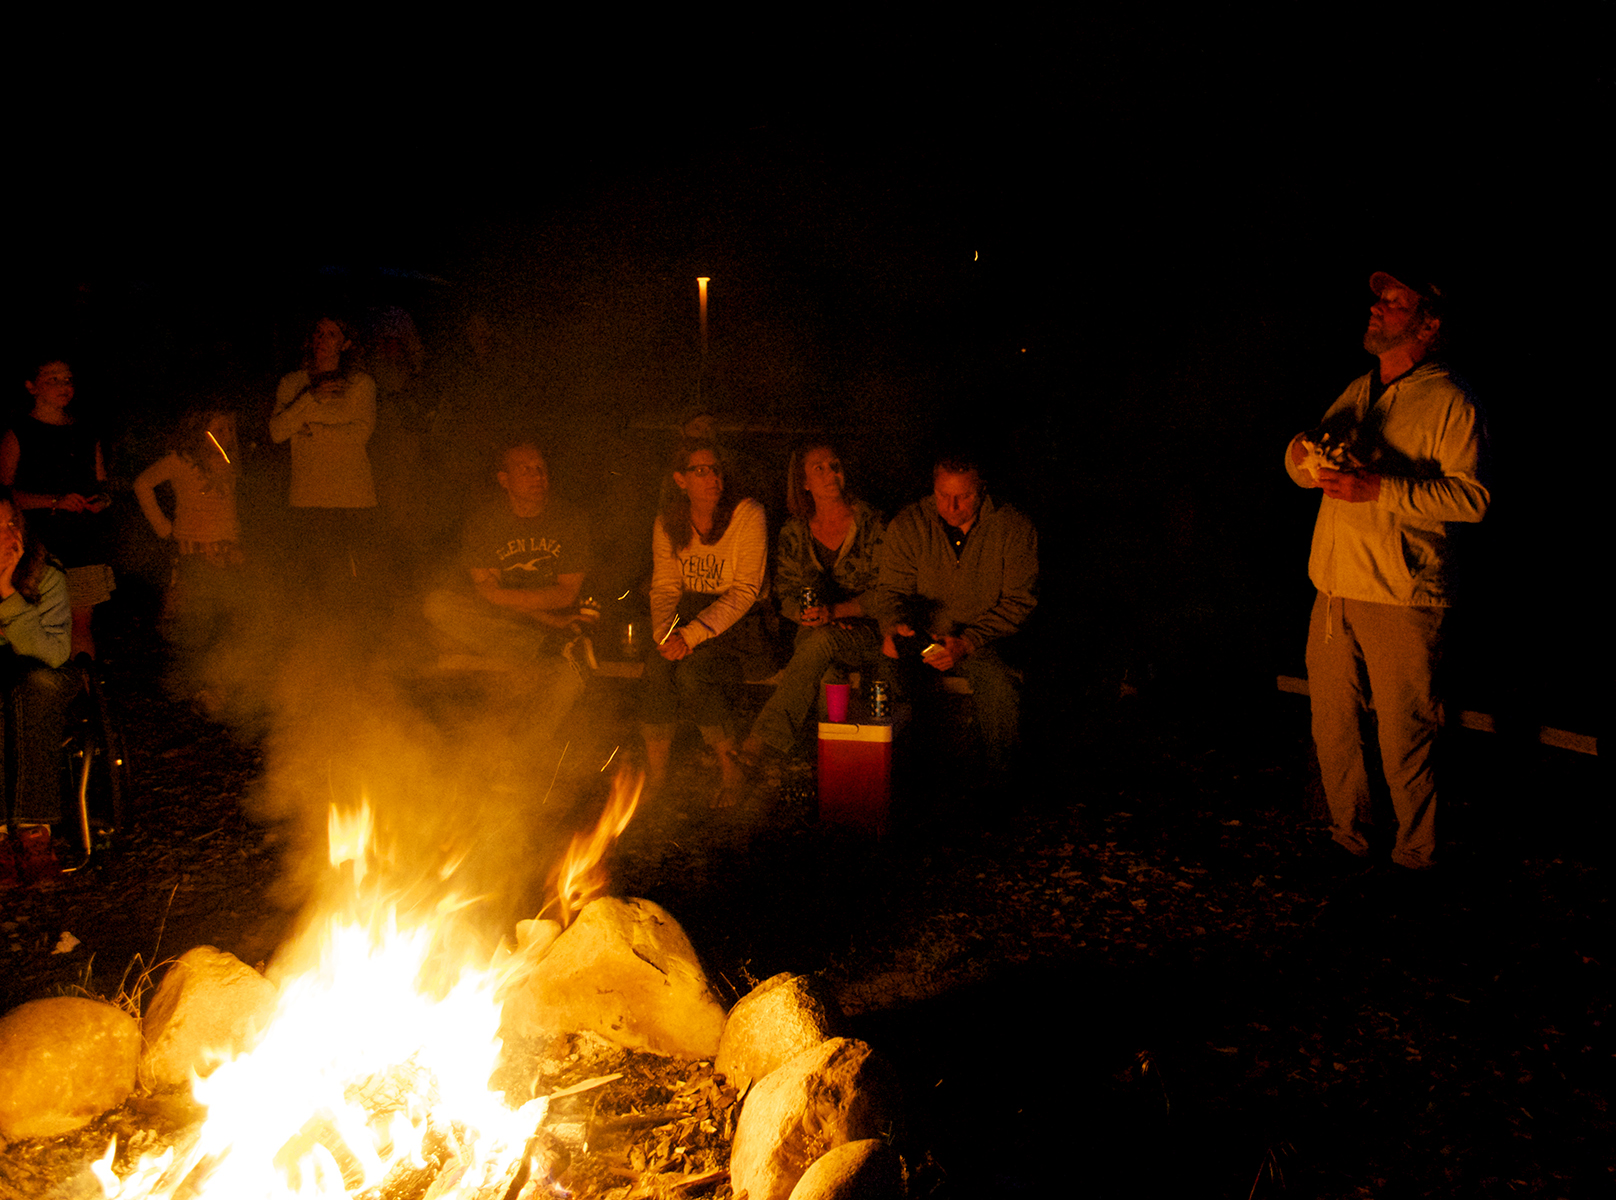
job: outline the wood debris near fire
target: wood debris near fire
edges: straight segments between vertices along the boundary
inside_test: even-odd
[[[670,1196],[729,1197],[728,1160],[739,1110],[737,1091],[714,1073],[711,1062],[686,1062],[650,1054],[624,1052],[588,1034],[560,1036],[544,1047],[507,1046],[506,1063],[495,1081],[514,1103],[530,1094],[552,1096],[544,1125],[566,1153],[566,1169],[553,1172],[574,1197],[607,1200]],[[519,1089],[522,1075],[531,1077],[531,1093]]]
[[[589,1034],[558,1036],[546,1045],[513,1045],[493,1083],[515,1104],[537,1094],[552,1097],[545,1117],[535,1135],[552,1179],[576,1200],[657,1200],[688,1197],[729,1200],[728,1161],[739,1109],[737,1091],[714,1073],[711,1062],[689,1062],[622,1050]],[[138,1097],[73,1134],[16,1143],[0,1151],[0,1200],[34,1200],[38,1197],[100,1197],[88,1165],[104,1156],[111,1139],[117,1138],[116,1171],[125,1172],[141,1157],[192,1140],[206,1111],[183,1095]],[[440,1149],[426,1168],[361,1194],[365,1200],[423,1200],[434,1195],[434,1183],[454,1166],[451,1155]]]

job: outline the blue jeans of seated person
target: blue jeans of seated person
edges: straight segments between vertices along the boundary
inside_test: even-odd
[[[671,725],[681,717],[695,722],[708,740],[735,735],[731,695],[745,680],[738,623],[723,633],[700,643],[690,654],[674,663],[662,657],[654,645],[647,649],[642,683],[641,721],[652,726]],[[680,625],[697,616],[718,598],[714,595],[687,591],[680,599],[677,611]]]
[[[584,681],[576,669],[559,655],[563,633],[518,615],[508,615],[469,589],[437,589],[427,595],[423,608],[428,622],[465,653],[476,654],[505,663],[519,670],[532,688],[514,702],[522,708],[513,721],[537,744],[550,740],[584,690]]]
[[[32,658],[21,657],[8,649],[0,649],[0,683],[5,689],[3,754],[8,816],[21,823],[55,824],[62,820],[61,740],[68,710],[83,685],[77,670],[51,668]]]
[[[875,621],[861,620],[850,622],[850,629],[834,625],[797,629],[794,652],[774,693],[757,716],[751,732],[766,745],[786,755],[795,748],[819,700],[820,681],[829,669],[857,670],[867,675],[888,661],[881,655],[881,638]]]
[[[1019,738],[1019,683],[1016,673],[990,645],[973,653],[946,673],[965,677],[970,683],[977,721],[982,736],[988,769],[1001,773],[1009,769]],[[936,707],[945,695],[944,674],[917,660],[908,660],[898,669],[905,691],[922,720],[927,709]]]

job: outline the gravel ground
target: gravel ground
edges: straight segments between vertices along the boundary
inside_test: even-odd
[[[961,786],[905,787],[917,764],[900,762],[892,832],[882,841],[815,823],[813,763],[801,759],[740,814],[712,814],[703,803],[716,778],[691,743],[665,794],[645,807],[612,855],[613,891],[656,899],[681,919],[726,1000],[780,970],[821,974],[841,998],[856,1031],[897,1060],[909,1087],[913,1118],[906,1146],[914,1195],[1478,1196],[1607,1196],[1611,1187],[1609,825],[1597,760],[1466,733],[1456,739],[1445,829],[1452,849],[1442,871],[1418,888],[1385,872],[1334,880],[1317,848],[1304,700],[1265,692],[1206,705],[1166,690],[1084,707],[1058,748],[1045,738],[1020,786],[996,795]],[[284,736],[251,721],[233,730],[206,720],[156,686],[161,664],[133,638],[111,652],[108,674],[135,748],[140,801],[134,827],[86,869],[42,888],[4,894],[2,1007],[67,990],[136,997],[143,970],[206,942],[261,964],[287,939],[310,892],[312,826],[276,797],[299,790]],[[529,830],[493,912],[529,916],[545,900],[545,874],[567,832],[589,822],[603,792],[598,765],[632,737],[627,686],[599,680],[580,713],[580,732],[549,783],[515,797]],[[454,740],[453,697],[434,692],[416,714]],[[484,806],[465,824],[499,835]]]

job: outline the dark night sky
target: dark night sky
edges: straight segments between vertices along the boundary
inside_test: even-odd
[[[1487,644],[1552,691],[1577,671],[1520,666],[1581,656],[1523,581],[1546,553],[1562,563],[1579,620],[1593,491],[1557,460],[1579,398],[1609,394],[1585,350],[1604,343],[1593,280],[1607,270],[1592,181],[1609,81],[1568,59],[1588,31],[1402,28],[1426,53],[1376,56],[1381,29],[1243,32],[1140,18],[1027,28],[939,29],[813,60],[829,35],[808,35],[797,59],[697,54],[705,73],[644,70],[643,51],[611,59],[595,41],[561,81],[562,38],[508,52],[479,30],[473,55],[450,34],[441,56],[377,42],[374,71],[332,70],[355,57],[292,55],[192,77],[139,60],[66,108],[27,88],[13,115],[25,212],[13,248],[14,358],[67,339],[100,389],[163,407],[183,358],[194,377],[217,366],[204,347],[227,341],[258,375],[285,369],[263,330],[299,317],[332,279],[317,268],[410,268],[450,279],[452,296],[519,313],[545,344],[549,402],[574,409],[678,407],[694,374],[694,275],[713,275],[714,389],[735,414],[869,428],[868,459],[891,463],[890,441],[966,437],[1003,457],[1001,477],[1044,525],[1053,589],[1087,629],[1118,620],[1117,609],[1161,609],[1121,641],[1121,657],[1197,660],[1205,623],[1166,615],[1205,602],[1231,610],[1270,674],[1301,630],[1274,624],[1307,596],[1302,571],[1311,507],[1285,492],[1278,450],[1368,364],[1359,349],[1368,273],[1401,245],[1432,250],[1474,300],[1462,364],[1489,402],[1501,467]],[[910,465],[872,489],[893,503],[925,486]]]

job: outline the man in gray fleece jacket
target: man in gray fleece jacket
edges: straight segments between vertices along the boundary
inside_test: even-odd
[[[1019,696],[1015,674],[998,654],[999,643],[1020,629],[1035,608],[1038,571],[1037,533],[1029,518],[1010,505],[996,502],[988,495],[978,463],[960,458],[940,458],[933,467],[933,494],[905,508],[889,525],[881,549],[879,576],[874,595],[874,611],[883,632],[883,653],[901,660],[899,646],[919,637],[924,643],[922,681],[933,682],[949,671],[969,679],[991,769],[1004,771],[1019,733]]]

